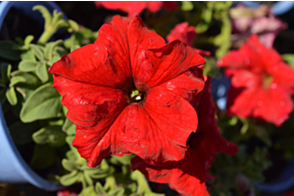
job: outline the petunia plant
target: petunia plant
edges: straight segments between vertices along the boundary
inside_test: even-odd
[[[76,23],[75,21],[64,19],[62,13],[55,11],[51,14],[44,6],[35,6],[33,10],[41,12],[44,19],[44,32],[38,37],[31,35],[11,41],[0,41],[1,72],[0,85],[0,98],[2,107],[12,138],[26,161],[39,175],[65,187],[58,195],[94,196],[98,195],[115,196],[144,196],[185,195],[190,196],[229,195],[258,195],[260,191],[255,184],[264,181],[276,161],[270,162],[271,157],[286,160],[292,157],[293,151],[292,142],[294,137],[293,110],[293,76],[294,58],[292,53],[281,55],[272,47],[273,39],[266,46],[254,33],[239,49],[232,45],[235,19],[238,15],[230,2],[119,2],[115,3],[99,1],[95,3],[97,10],[120,10],[124,16],[117,15],[105,18],[105,23],[94,31]],[[220,107],[218,98],[221,93],[228,107]],[[232,88],[228,92],[219,87],[228,85]],[[254,13],[258,12],[246,8],[246,13]],[[225,79],[227,84],[218,84]]]

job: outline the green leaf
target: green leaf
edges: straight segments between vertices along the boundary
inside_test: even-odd
[[[38,64],[39,63],[33,60],[24,60],[20,62],[18,67],[19,69],[20,70],[24,72],[28,72],[35,71]]]
[[[33,51],[32,50],[28,50],[28,51],[22,53],[21,55],[21,59],[24,60],[29,60],[36,61],[36,58]]]
[[[69,19],[68,22],[71,28],[75,30],[73,31],[79,31],[79,27],[78,23],[77,23],[74,21]]]
[[[153,196],[164,196],[164,194],[153,193],[150,188],[148,183],[146,179],[142,173],[140,171],[136,170],[137,171],[132,172],[131,177],[132,179],[137,181],[138,185],[137,191],[136,192],[140,194],[144,193],[144,195]]]
[[[228,122],[229,125],[234,126],[237,124],[238,120],[239,119],[235,116],[231,118]]]
[[[44,59],[43,48],[44,47],[36,45],[32,44],[30,44],[30,48],[31,48],[35,56],[41,61],[45,60]]]
[[[116,160],[120,163],[124,165],[130,165],[130,160],[135,156],[133,155],[126,155],[122,157],[112,155],[111,158],[111,159],[115,159]]]
[[[33,35],[29,35],[25,38],[24,43],[24,45],[28,45],[33,41],[34,37]]]
[[[13,78],[16,77],[21,77],[25,79],[25,82],[23,82],[15,84],[16,89],[19,93],[20,92],[24,99],[27,99],[35,90],[36,89],[42,84],[40,80],[38,78],[34,73],[24,72],[22,72],[18,70],[12,73],[12,78],[11,80],[15,80]]]
[[[39,77],[42,82],[44,82],[48,81],[49,77],[47,67],[45,62],[41,62],[43,63],[38,63],[36,69],[36,73],[38,77]]]
[[[112,167],[106,170],[102,170],[101,168],[97,167],[95,168],[89,168],[84,170],[85,173],[95,179],[100,179],[104,178],[108,176],[115,171],[114,170]]]
[[[75,45],[78,45],[78,40],[76,38],[76,34],[73,35],[69,38],[64,41],[64,46],[68,49],[69,49]]]
[[[48,144],[53,147],[56,147],[61,146],[65,144],[65,140],[66,134],[61,130],[61,126],[53,125],[52,126],[48,126],[41,129],[32,135],[34,141],[38,144]]]
[[[64,124],[62,128],[62,130],[66,133],[68,134],[66,135],[75,135],[75,126],[70,120],[66,119]]]
[[[12,87],[17,84],[20,83],[21,83],[25,82],[25,78],[20,76],[14,76],[16,77],[12,77],[11,80],[10,85],[8,86]]]
[[[7,89],[6,93],[6,97],[10,104],[12,105],[16,105],[17,103],[17,96],[13,87],[9,87],[11,88]]]
[[[81,45],[74,44],[76,45],[74,45],[70,48],[70,52],[71,52],[81,47],[79,46]]]
[[[69,25],[66,21],[61,19],[62,20],[59,19],[56,23],[57,30],[58,29],[64,27],[65,28],[69,27]]]
[[[80,165],[86,165],[87,163],[86,159],[82,158],[76,148],[72,146],[73,138],[74,140],[75,136],[67,136],[66,139],[66,141],[74,155],[76,159],[76,163],[78,163]]]
[[[95,189],[99,196],[100,195],[107,195],[107,194],[104,189],[100,182],[97,182],[95,186]]]
[[[20,60],[20,53],[21,55],[20,51],[14,50],[14,47],[17,45],[13,42],[11,41],[0,41],[0,57],[10,60],[16,61]]]
[[[52,24],[55,25],[57,25],[55,24],[61,20],[63,16],[62,12],[59,12],[56,10],[53,11],[53,15]]]
[[[122,187],[118,187],[120,188],[113,189],[108,192],[108,195],[115,196],[123,196],[125,191]]]
[[[6,88],[6,83],[2,80],[0,78],[0,87]],[[2,90],[4,90],[3,88]]]
[[[87,185],[93,185],[93,181],[91,177],[86,173],[88,172],[83,172],[83,177]]]
[[[80,177],[80,172],[77,170],[75,170],[70,173],[61,177],[60,179],[60,183],[65,186],[69,186],[77,182],[78,182],[78,181]]]
[[[33,141],[32,136],[32,134],[40,128],[40,125],[37,123],[23,123],[20,121],[19,121],[9,126],[9,130],[13,140],[16,145],[21,145],[29,143]]]
[[[53,55],[52,60],[51,58],[50,65],[48,66],[54,65],[52,64],[60,60],[61,58],[61,56],[59,55]]]
[[[294,68],[294,54],[283,54],[282,56],[283,60],[287,62],[289,64],[290,64],[291,67]]]
[[[50,61],[53,57],[53,51],[55,47],[61,44],[62,44],[63,41],[61,40],[56,40],[58,41],[47,43],[49,44],[46,44],[45,50],[44,54],[46,59]]]
[[[190,1],[182,1],[182,6],[181,7],[182,11],[190,11],[194,9],[193,3]]]
[[[73,171],[79,168],[78,167],[78,166],[75,162],[67,160],[68,159],[63,159],[62,162],[63,169],[64,168],[68,171]]]
[[[42,15],[45,21],[45,28],[47,28],[51,25],[52,17],[50,13],[47,9],[47,8],[41,5],[37,5],[33,7],[33,9],[34,11],[39,10],[37,11],[41,12]]]
[[[33,157],[31,162],[30,165],[33,169],[44,169],[48,167],[54,163],[55,159],[55,152],[50,146],[46,145],[38,145],[38,143],[35,147]]]
[[[51,82],[40,87],[33,92],[29,97],[24,104],[20,113],[20,117],[23,122],[31,122],[36,120],[53,118],[62,116],[61,115],[61,109],[60,96],[57,90],[53,88],[52,89]]]
[[[66,152],[66,156],[69,161],[75,162],[76,161],[76,157],[74,152],[72,150],[68,150],[70,151]]]
[[[38,78],[34,73],[28,73],[17,70],[18,71],[15,71],[11,74],[13,79],[13,77],[21,77],[25,79],[25,83],[30,86],[31,86],[36,89],[36,87],[40,86],[42,84],[40,80]]]
[[[2,77],[1,79],[8,83],[9,81],[10,83],[10,75],[12,66],[10,64],[6,63],[1,63],[1,77]]]
[[[101,194],[96,195],[98,194],[96,193],[93,186],[88,186],[90,187],[83,188],[82,192],[77,196],[102,196]],[[107,196],[108,195],[103,195],[103,196]]]

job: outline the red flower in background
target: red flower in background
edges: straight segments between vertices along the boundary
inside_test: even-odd
[[[163,6],[168,10],[172,10],[177,8],[177,6],[176,2],[172,1],[95,1],[95,4],[98,9],[102,6],[107,9],[114,10],[119,10],[128,13],[128,16],[131,17],[136,14],[140,14],[144,9],[146,9],[151,12],[155,12],[159,11],[162,7]]]
[[[268,48],[260,43],[257,36],[254,33],[238,51],[232,51],[217,62],[219,66],[227,68],[225,72],[227,76],[231,77],[231,82],[233,87],[229,94],[227,107],[230,113],[242,117],[247,117],[251,115],[255,117],[259,117],[278,126],[288,119],[288,114],[293,110],[293,103],[290,96],[294,88],[294,70],[282,60],[280,55],[273,49]]]
[[[205,84],[204,90],[199,94],[191,99],[190,102],[196,110],[198,115],[198,127],[196,133],[192,133],[188,141],[189,149],[186,151],[185,158],[179,161],[171,161],[161,164],[153,166],[149,165],[138,157],[132,158],[132,169],[138,169],[151,181],[159,183],[170,183],[171,187],[172,187],[181,194],[192,196],[208,196],[209,194],[205,184],[207,172],[213,161],[216,153],[223,152],[232,155],[236,154],[239,148],[234,144],[226,140],[221,136],[215,117],[216,108],[212,100],[210,85],[210,78]]]
[[[57,196],[78,196],[75,192],[71,192],[70,190],[61,190],[57,192]]]
[[[130,18],[115,16],[111,22],[105,24],[100,28],[98,37],[95,43],[82,47],[63,57],[50,68],[49,72],[54,75],[54,83],[53,87],[57,89],[63,98],[61,103],[68,108],[67,116],[76,126],[76,136],[73,143],[81,155],[88,160],[88,167],[98,166],[102,160],[111,154],[119,156],[132,153],[136,154],[150,164],[172,160],[178,161],[183,158],[187,149],[186,142],[190,134],[196,130],[198,124],[196,111],[187,100],[202,90],[204,86],[203,75],[190,71],[197,66],[205,63],[204,59],[192,48],[179,41],[175,41],[166,45],[164,39],[146,28],[141,19],[137,16]]]
[[[188,22],[184,22],[175,26],[167,36],[168,43],[169,42],[171,42],[175,40],[179,40],[185,43],[191,47],[197,34],[194,26],[189,26]]]

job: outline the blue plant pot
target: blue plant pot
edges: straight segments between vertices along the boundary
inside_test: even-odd
[[[255,184],[255,188],[259,189],[263,192],[266,193],[270,193],[272,194],[277,193],[281,193],[287,190],[294,186],[294,159],[293,159],[286,168],[283,169],[280,174],[274,181],[267,183],[257,183]]]
[[[50,191],[58,190],[64,187],[44,179],[34,172],[26,163],[18,151],[12,139],[5,120],[2,110],[1,103],[0,105],[0,167],[0,182],[9,183],[30,183],[39,188]],[[8,12],[10,8],[22,9],[25,14],[38,20],[43,23],[43,19],[41,14],[35,11],[32,11],[32,7],[36,5],[43,5],[51,12],[55,9],[61,12],[61,9],[53,2],[40,2],[36,1],[32,2],[24,2],[20,1],[16,2],[0,2],[0,30],[5,17]]]
[[[272,11],[274,15],[280,15],[284,14],[293,9],[294,5],[294,1],[279,1],[272,6],[271,11]],[[241,3],[247,6],[248,7],[256,9],[257,8],[261,5],[260,4],[253,1],[242,1],[238,2],[234,2],[236,3],[234,4]]]

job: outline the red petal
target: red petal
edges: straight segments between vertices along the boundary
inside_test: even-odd
[[[195,196],[209,196],[205,183],[207,171],[211,164],[216,153],[221,152],[227,153],[232,155],[238,152],[238,147],[232,143],[227,141],[221,136],[217,126],[216,127],[215,111],[215,107],[212,100],[210,89],[210,79],[207,80],[204,90],[196,96],[201,96],[199,104],[196,104],[199,117],[201,126],[199,126],[196,133],[192,133],[189,139],[190,148],[185,152],[185,158],[179,161],[170,161],[156,165],[149,165],[137,156],[131,160],[133,170],[138,169],[151,181],[161,183],[168,183],[181,194]]]
[[[69,80],[60,76],[54,76],[54,86],[59,92],[63,98],[62,102],[68,109],[67,117],[76,125],[76,135],[73,144],[78,150],[81,156],[89,160],[93,156],[97,156],[95,164],[100,164],[101,160],[109,155],[109,152],[105,151],[111,144],[110,142],[98,151],[100,152],[94,151],[104,139],[107,132],[117,117],[127,104],[127,99],[123,92],[119,90],[110,88],[102,87],[94,85],[81,83]]]
[[[193,26],[188,27],[189,23],[187,22],[182,22],[184,23],[177,24],[171,31],[167,36],[167,37],[168,42],[171,42],[175,40],[179,40],[190,46],[192,46],[192,45],[197,34],[195,30],[195,27]]]
[[[144,59],[144,67],[140,67],[140,69],[136,69],[134,74],[137,78],[134,78],[137,89],[144,91],[145,90],[161,84],[168,81],[184,72],[190,68],[196,66],[200,65],[205,63],[205,60],[192,48],[179,41],[174,41],[165,46],[161,48],[153,49],[147,49],[142,59]],[[144,74],[146,70],[147,74]]]
[[[293,92],[294,86],[294,71],[290,66],[283,62],[279,62],[281,63],[273,64],[273,65],[268,67],[267,70],[273,77],[276,84],[292,92]]]
[[[100,48],[93,44],[88,45],[80,48],[66,55],[63,55],[61,59],[52,65],[49,70],[49,73],[54,74],[78,82],[97,85],[101,86],[117,88],[123,88],[128,78],[129,77],[123,73],[122,69],[117,62],[105,49],[101,50],[101,46]]]
[[[139,79],[143,81],[149,81],[154,74],[155,69],[154,69],[152,64],[148,60],[148,55],[146,50],[153,48],[160,48],[166,45],[164,39],[158,35],[154,32],[146,28],[139,16],[135,16],[130,23],[128,32],[130,56],[131,57],[132,73],[133,77],[135,81]]]
[[[238,51],[231,51],[221,59],[218,62],[218,66],[222,67],[239,68],[244,68],[249,69],[255,73],[259,73],[263,72],[263,71],[267,65],[268,64],[275,64],[275,62],[279,62],[281,58],[280,57],[277,52],[276,53],[273,49],[269,49],[259,43],[258,38],[256,34],[253,34]]]
[[[259,117],[263,119],[268,122],[274,123],[276,126],[280,126],[284,121],[288,119],[288,115],[293,109],[293,103],[290,96],[290,93],[272,82],[270,90],[266,90],[261,88],[254,90],[242,90],[237,96],[235,95],[236,98],[230,98],[231,95],[238,89],[229,91],[229,99],[233,99],[234,103],[229,107],[230,113],[236,115],[240,117],[248,117],[251,113],[255,117]]]
[[[153,12],[153,13],[159,11],[163,5],[163,1],[147,1],[147,7],[148,11]]]
[[[178,6],[176,2],[174,1],[163,1],[164,6],[166,10],[174,10],[178,8]]]
[[[226,69],[225,72],[228,77],[231,77],[231,82],[233,87],[238,88],[242,87],[253,88],[258,88],[262,86],[263,84],[263,77],[261,74],[257,74],[252,72],[245,69]]]
[[[148,180],[159,183],[169,183],[177,191],[181,194],[189,196],[208,196],[210,195],[206,187],[205,182],[205,178],[203,179],[203,175],[205,176],[202,169],[201,161],[197,155],[197,152],[193,149],[189,149],[186,153],[186,155],[184,159],[178,162],[174,161],[165,163],[160,165],[153,166],[149,165],[142,160],[138,157],[136,157],[131,160],[133,170],[137,169],[141,171],[145,175]]]
[[[234,89],[234,88],[230,90],[229,89],[228,98],[230,100],[234,100],[232,101],[228,101],[228,103],[231,102],[233,102],[232,106],[229,108],[228,108],[231,114],[234,114],[240,117],[248,117],[251,113],[256,105],[257,105],[257,101],[256,97],[258,93],[259,90],[263,90],[261,89],[256,89],[242,90],[241,93],[239,89]],[[236,95],[236,98],[231,98],[231,96],[235,97]],[[238,93],[237,97],[236,94],[236,93]]]
[[[259,92],[256,97],[256,102],[257,104],[255,110],[254,108],[253,116],[258,117],[260,117],[269,122],[273,123],[277,126],[280,126],[283,122],[289,118],[288,114],[293,110],[293,102],[289,93],[285,90],[276,85],[272,84],[270,90],[266,91],[264,90]]]

